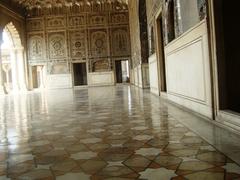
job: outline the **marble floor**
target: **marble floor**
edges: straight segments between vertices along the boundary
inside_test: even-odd
[[[184,179],[205,180],[240,179],[240,166],[236,163],[240,163],[240,137],[198,117],[182,110],[160,98],[135,87],[124,86],[116,87],[99,87],[74,90],[67,89],[42,92],[31,92],[19,95],[11,95],[0,98],[0,180],[11,179],[37,179],[78,180],[104,180],[131,180],[135,179],[146,180],[176,180]]]

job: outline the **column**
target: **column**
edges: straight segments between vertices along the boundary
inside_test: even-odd
[[[16,52],[16,62],[17,68],[18,84],[19,90],[27,91],[25,90],[27,90],[26,86],[25,75],[24,57],[24,52],[22,47],[21,49],[17,49]]]
[[[16,62],[16,57],[17,51],[14,49],[13,49],[10,54],[11,63],[12,71],[12,85],[13,91],[17,91],[19,90],[18,81],[18,75],[17,68],[18,70]]]
[[[3,41],[2,38],[2,33],[3,31],[0,27],[0,95],[3,95],[5,93],[4,90],[3,86],[2,73],[2,60],[1,57],[2,59],[1,54],[1,45]]]

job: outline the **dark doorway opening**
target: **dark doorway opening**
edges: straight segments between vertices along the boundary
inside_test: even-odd
[[[116,79],[116,82],[119,83],[128,83],[130,82],[129,77],[130,76],[129,73],[129,67],[128,60],[119,60],[115,61]]]
[[[219,104],[221,110],[231,110],[240,113],[240,85],[239,80],[240,74],[240,70],[239,51],[240,51],[238,43],[239,41],[239,35],[238,37],[239,31],[237,27],[236,29],[236,24],[230,21],[238,17],[238,8],[225,0],[214,0],[214,13],[216,31],[217,57],[218,74],[219,94]]]
[[[166,67],[164,51],[164,45],[163,28],[162,16],[161,14],[157,20],[157,30],[158,46],[158,53],[160,69],[160,88],[161,92],[167,92],[167,88],[166,75]]]
[[[44,87],[44,82],[43,71],[44,67],[43,65],[39,65],[37,66],[33,66],[31,67],[32,71],[32,84],[34,89],[40,88]]]
[[[87,85],[87,76],[86,63],[75,63],[73,64],[74,80],[74,86],[80,86]]]

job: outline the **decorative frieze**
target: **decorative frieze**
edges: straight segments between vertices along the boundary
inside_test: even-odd
[[[69,16],[68,19],[68,27],[72,28],[76,28],[77,27],[86,25],[86,17],[83,13],[83,15],[75,16]]]
[[[128,13],[111,13],[110,15],[111,23],[114,24],[123,24],[128,23],[129,20]]]
[[[43,18],[36,18],[38,19],[34,18],[36,19],[28,19],[27,24],[27,31],[42,31],[44,28],[44,22]]]
[[[51,29],[64,28],[66,24],[66,22],[65,17],[47,17],[46,20],[46,27],[47,29]]]

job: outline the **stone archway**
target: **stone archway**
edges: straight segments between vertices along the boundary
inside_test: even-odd
[[[10,93],[8,92],[13,91],[26,90],[25,72],[24,63],[24,49],[21,42],[20,36],[17,30],[13,24],[14,23],[10,22],[4,28],[2,32],[1,54],[1,75],[1,83],[4,89],[5,93]]]

